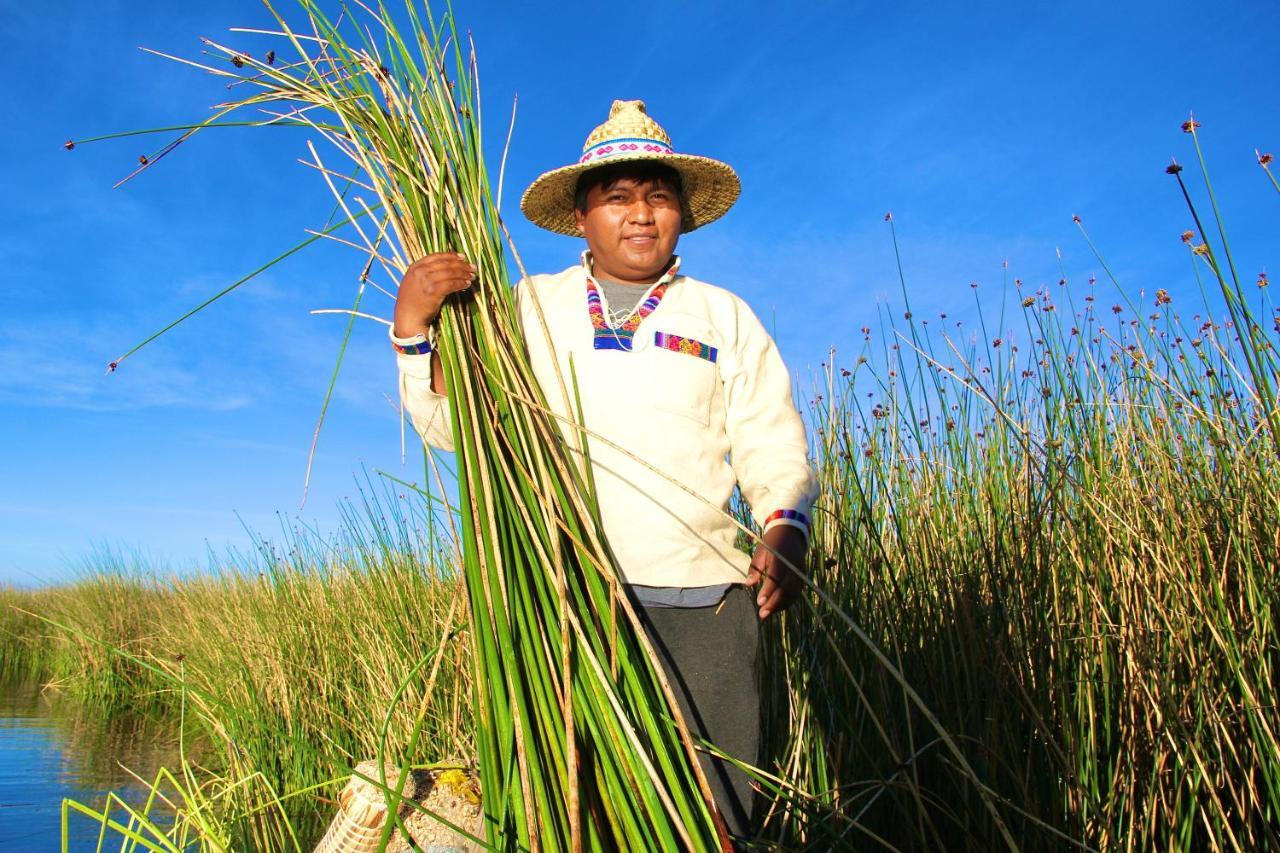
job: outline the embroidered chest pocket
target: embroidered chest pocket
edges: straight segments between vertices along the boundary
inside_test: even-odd
[[[690,316],[667,314],[661,323],[646,324],[649,328],[639,331],[637,337],[643,336],[649,397],[655,409],[690,419],[704,426],[709,425],[713,400],[719,383],[717,338],[704,320]]]

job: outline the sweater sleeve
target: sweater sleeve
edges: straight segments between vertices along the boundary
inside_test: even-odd
[[[808,460],[808,447],[804,424],[793,403],[790,377],[774,341],[748,306],[737,300],[735,337],[731,348],[732,358],[723,363],[727,430],[731,446],[730,461],[742,492],[749,503],[757,523],[766,530],[779,525],[795,526],[808,537],[812,507],[818,493],[818,481]]]
[[[451,416],[448,397],[433,391],[431,387],[432,375],[430,354],[396,354],[399,373],[399,390],[402,401],[416,430],[426,443],[442,450],[451,451],[454,447],[451,425]],[[397,340],[392,332],[393,341]]]

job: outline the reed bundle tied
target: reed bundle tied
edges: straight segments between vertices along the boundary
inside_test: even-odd
[[[410,263],[431,252],[462,252],[478,269],[478,285],[444,307],[436,346],[443,363],[456,443],[462,559],[471,611],[477,745],[488,839],[496,847],[530,849],[716,849],[726,842],[687,734],[630,609],[600,528],[584,460],[567,450],[564,427],[549,414],[529,365],[507,268],[507,236],[489,185],[482,150],[480,84],[473,46],[463,46],[450,15],[436,21],[427,5],[406,4],[402,32],[389,8],[355,3],[334,20],[310,0],[300,0],[305,26],[297,29],[269,5],[278,30],[238,30],[282,39],[280,49],[260,57],[205,39],[218,65],[194,63],[248,92],[144,161],[148,166],[198,130],[225,125],[303,126],[339,153],[343,166],[331,165],[310,142],[310,163],[333,192],[339,214],[324,235],[343,240],[368,256],[361,287],[376,264],[397,282]],[[256,113],[248,123],[231,116],[244,111]]]

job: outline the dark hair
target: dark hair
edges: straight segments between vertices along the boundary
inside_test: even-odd
[[[666,164],[650,160],[635,160],[603,165],[586,171],[579,176],[575,189],[574,200],[574,208],[583,213],[587,208],[587,197],[590,190],[598,186],[602,186],[607,189],[621,179],[629,179],[639,182],[659,182],[666,183],[674,189],[683,206],[683,193],[682,180],[679,172]]]

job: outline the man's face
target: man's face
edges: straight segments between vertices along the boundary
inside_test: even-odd
[[[681,228],[681,208],[679,196],[674,187],[662,180],[639,180],[623,177],[610,184],[593,186],[588,193],[585,211],[574,211],[578,227],[585,238],[593,257],[595,274],[604,278],[630,284],[649,284],[657,280],[665,271],[674,251]]]

